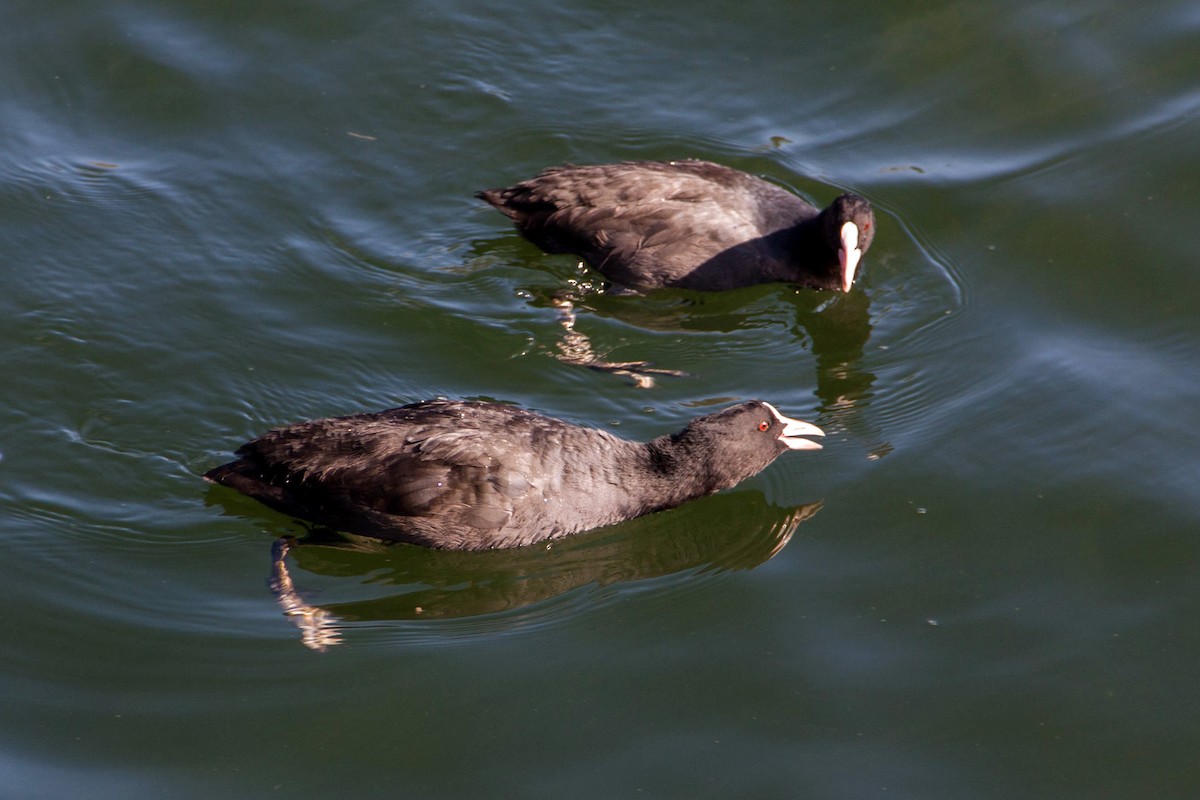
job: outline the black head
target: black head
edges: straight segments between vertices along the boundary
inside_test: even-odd
[[[849,291],[855,279],[860,261],[872,243],[875,232],[875,220],[871,204],[864,198],[854,194],[841,194],[822,214],[824,239],[838,255],[840,287],[843,291]]]
[[[713,491],[729,487],[759,472],[788,450],[818,450],[822,445],[803,437],[825,435],[819,428],[811,424],[783,416],[770,404],[763,401],[749,401],[694,420],[676,437],[693,449],[698,449],[708,461],[707,467],[715,477]]]

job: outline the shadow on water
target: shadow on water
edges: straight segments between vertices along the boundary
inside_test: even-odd
[[[568,613],[567,595],[588,586],[587,607],[596,605],[596,590],[682,574],[754,569],[783,550],[800,524],[820,511],[820,502],[789,508],[773,506],[756,490],[710,496],[676,509],[545,544],[512,549],[477,552],[443,551],[340,534],[326,529],[310,529],[301,539],[281,538],[274,545],[270,586],[285,614],[300,631],[304,645],[319,651],[339,643],[346,628],[356,623],[398,621],[426,626],[447,621],[474,620],[470,626],[440,631],[440,635],[459,635],[527,627]],[[302,577],[293,576],[289,563],[306,573],[341,579],[359,578],[357,585],[375,587],[375,597],[317,604],[308,601]],[[224,507],[229,515],[241,516],[257,505],[212,487],[208,503]],[[259,515],[274,513],[259,508]]]

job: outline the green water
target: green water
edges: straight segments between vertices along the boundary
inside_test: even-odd
[[[1190,3],[845,4],[429,3],[9,3],[0,37],[0,341],[0,597],[6,610],[0,642],[0,792],[5,797],[320,797],[1189,798],[1200,793],[1195,675],[1200,584],[1200,284],[1195,177],[1200,171],[1200,14]],[[198,477],[247,438],[289,420],[375,409],[437,395],[497,399],[645,439],[732,399],[759,397],[830,432],[821,453],[790,454],[736,490],[546,549],[470,555],[390,548],[300,547],[287,561],[303,601],[328,613],[338,644],[309,649],[269,589],[271,541],[305,532],[295,521],[206,486]],[[880,226],[858,290],[843,298],[772,285],[716,295],[615,296],[567,257],[541,255],[471,192],[528,177],[549,163],[699,156],[760,174],[822,204],[849,189],[875,203]],[[555,359],[563,333],[552,299],[566,288],[578,295],[576,327],[599,353],[687,371],[647,389]]]

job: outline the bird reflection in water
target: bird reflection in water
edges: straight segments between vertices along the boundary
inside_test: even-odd
[[[558,321],[564,332],[557,345],[558,352],[556,357],[561,361],[570,365],[583,367],[627,378],[638,388],[654,388],[658,376],[682,377],[688,374],[680,370],[657,368],[647,361],[610,362],[597,356],[587,335],[575,329],[576,318],[573,301],[564,295],[557,295],[552,302],[558,311]]]
[[[587,284],[566,292],[556,289],[529,290],[526,295],[530,305],[556,309],[563,332],[553,356],[565,363],[627,377],[637,388],[653,388],[660,376],[678,377],[692,374],[681,370],[655,367],[648,361],[608,361],[596,353],[588,336],[575,328],[578,312],[615,319],[625,325],[658,332],[730,333],[760,326],[753,321],[756,306],[764,296],[782,291],[777,287],[765,287],[715,295],[699,293],[632,298],[610,287],[602,290]],[[868,291],[827,292],[796,289],[784,295],[793,311],[786,333],[774,333],[798,348],[808,345],[815,360],[815,394],[820,402],[817,421],[829,432],[842,432],[862,445],[871,461],[884,457],[894,449],[868,413],[875,394],[876,375],[865,364],[865,353],[872,333],[871,300]]]
[[[300,632],[303,645],[319,652],[342,643],[344,630],[356,623],[379,621],[458,620],[487,617],[498,628],[518,623],[533,612],[532,607],[584,586],[599,588],[690,572],[701,573],[753,569],[774,557],[790,542],[799,525],[820,511],[821,502],[785,509],[768,504],[762,493],[744,491],[726,495],[715,495],[684,510],[661,513],[554,542],[513,549],[476,552],[438,551],[404,544],[394,545],[313,528],[302,541],[284,537],[274,542],[270,588],[284,614]],[[336,575],[370,574],[371,583],[406,587],[402,591],[383,597],[323,605],[308,603],[292,579],[288,558],[312,573]],[[690,525],[678,518],[683,513],[703,513],[704,524]],[[394,565],[390,572],[380,574],[380,557]],[[744,532],[747,518],[759,521],[752,531]]]
[[[341,633],[337,626],[337,618],[326,609],[306,603],[296,589],[285,560],[293,540],[281,537],[272,546],[273,569],[269,585],[285,615],[300,630],[302,643],[311,650],[322,651],[341,642]]]
[[[882,433],[866,413],[874,395],[873,386],[877,377],[864,365],[864,353],[871,334],[870,298],[864,291],[826,296],[816,308],[799,314],[792,334],[798,338],[808,337],[816,360],[816,394],[820,402],[818,419],[831,431],[843,431],[863,444],[869,459],[876,460],[892,452],[893,446],[882,438]]]

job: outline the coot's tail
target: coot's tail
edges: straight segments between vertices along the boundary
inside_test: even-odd
[[[290,507],[284,488],[273,484],[264,479],[261,468],[248,459],[239,459],[211,469],[203,475],[205,480],[228,487],[277,509],[284,510]]]
[[[475,193],[476,198],[483,200],[511,219],[518,223],[524,222],[535,209],[529,204],[520,200],[514,191],[515,187],[483,190]]]

